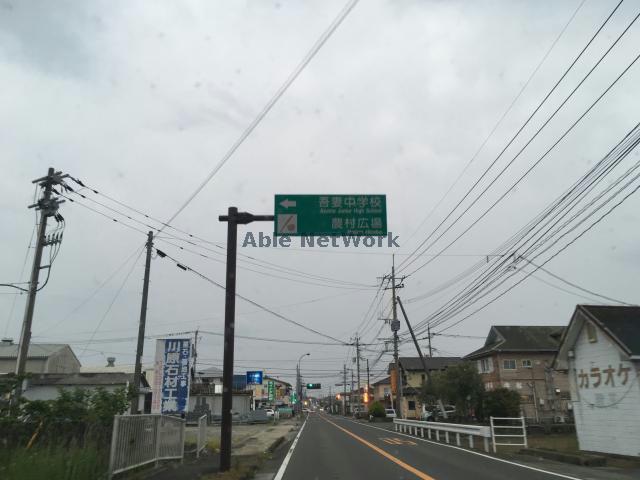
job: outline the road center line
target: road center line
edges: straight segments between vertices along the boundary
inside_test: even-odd
[[[320,418],[333,425],[376,452],[391,461],[395,463],[402,468],[412,473],[422,480],[435,480],[434,478],[426,474],[385,451],[350,431],[329,420],[323,415],[319,415]]]

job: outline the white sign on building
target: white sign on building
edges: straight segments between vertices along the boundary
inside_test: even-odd
[[[596,306],[578,305],[565,335],[556,362],[556,368],[568,370],[573,408],[580,450],[632,456],[640,456],[640,404],[639,365],[640,357],[635,350],[640,329],[640,307]],[[636,334],[630,335],[635,328]]]

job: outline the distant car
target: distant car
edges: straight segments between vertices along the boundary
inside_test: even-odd
[[[421,419],[427,421],[439,421],[445,419],[441,409],[436,406],[429,406],[421,415]],[[444,405],[444,409],[448,417],[455,415],[456,411],[455,406],[449,405]]]
[[[387,418],[395,418],[397,417],[395,409],[391,408],[386,408],[385,410],[385,414]]]
[[[266,408],[268,409],[265,409],[266,414],[268,417],[272,417],[276,414],[275,413],[274,409],[270,408]]]

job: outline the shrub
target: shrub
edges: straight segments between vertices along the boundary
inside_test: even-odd
[[[485,393],[484,400],[484,411],[487,416],[502,417],[516,417],[520,415],[520,395],[515,391],[504,388],[499,388]]]
[[[384,406],[380,402],[376,401],[371,404],[369,408],[369,414],[374,417],[378,418],[382,418],[386,417]]]

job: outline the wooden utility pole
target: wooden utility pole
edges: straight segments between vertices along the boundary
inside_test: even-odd
[[[47,219],[53,215],[58,220],[58,206],[65,201],[57,198],[52,198],[53,185],[62,183],[62,179],[68,176],[49,168],[47,176],[35,180],[31,183],[38,183],[44,189],[42,196],[37,203],[29,206],[29,208],[36,208],[40,213],[36,243],[23,321],[17,355],[15,372],[17,376],[23,376],[25,372],[30,342],[36,295],[39,289],[38,287],[40,270],[44,268],[51,268],[51,265],[41,266],[42,255],[44,247],[60,241],[60,239],[47,240],[46,235]],[[14,391],[14,398],[18,399],[21,395],[24,388],[24,382]]]
[[[245,212],[238,212],[237,207],[228,207],[228,215],[219,215],[219,221],[228,223],[227,240],[226,279],[225,294],[225,319],[223,365],[223,385],[221,421],[220,459],[219,468],[221,472],[227,471],[231,468],[232,401],[234,350],[236,279],[237,240],[237,225],[246,224],[256,221],[274,221],[274,215],[255,215]]]
[[[146,244],[146,256],[141,307],[140,315],[136,354],[133,383],[131,391],[130,410],[131,414],[139,414],[139,390],[141,375],[146,323],[146,318],[148,298],[150,271],[151,255],[153,247],[153,231],[149,231]]]

